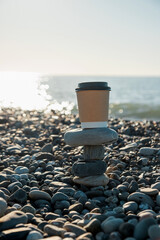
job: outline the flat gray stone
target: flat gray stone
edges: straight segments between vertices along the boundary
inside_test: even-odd
[[[50,236],[63,236],[63,235],[65,232],[66,231],[62,228],[49,224],[48,224],[44,227],[44,231]]]
[[[80,178],[82,177],[77,177],[77,176],[73,178],[73,181],[76,183],[88,186],[106,186],[108,184],[109,180],[109,179],[106,174],[101,174],[103,175],[91,176],[86,177]]]
[[[72,167],[72,171],[75,176],[84,177],[90,176],[94,176],[103,174],[106,170],[107,166],[105,161],[99,160],[95,160],[97,161],[87,161],[89,162],[82,161],[78,161],[74,163]]]
[[[137,148],[138,144],[137,146],[137,143],[133,143],[126,145],[126,146],[119,149],[121,151],[130,151],[136,148]]]
[[[147,209],[142,211],[138,213],[137,212],[137,216],[138,216],[142,219],[143,218],[150,217],[148,216],[152,217],[156,217],[157,214],[152,210],[151,209]]]
[[[5,230],[0,233],[0,240],[15,240],[13,239],[19,240],[26,239],[26,238],[28,234],[31,230],[31,228],[27,227],[19,227],[14,229]]]
[[[140,192],[141,192],[150,196],[154,196],[158,194],[159,193],[158,189],[152,188],[148,188],[150,187],[146,188],[140,188]]]
[[[154,202],[151,197],[143,193],[139,192],[137,192],[130,194],[128,197],[128,201],[134,201],[138,203],[138,204],[142,202],[142,203],[146,203],[150,206],[153,207],[155,206]]]
[[[89,146],[85,145],[84,148],[84,160],[102,160],[104,157],[105,149],[104,151],[104,147],[103,145],[99,145],[95,146],[97,145],[91,146],[93,145]]]
[[[49,186],[58,188],[62,187],[66,187],[69,186],[65,183],[58,181],[52,181],[49,185]]]
[[[65,133],[64,137],[64,141],[69,145],[74,147],[78,146],[89,145],[96,145],[109,144],[117,140],[118,139],[118,135],[117,132],[109,128],[93,128],[91,129],[77,129],[71,130]]]
[[[46,192],[39,190],[31,190],[33,191],[29,192],[29,197],[33,200],[37,200],[42,199],[50,201],[51,200],[51,196]]]
[[[70,223],[66,223],[64,226],[64,227],[68,232],[72,232],[76,234],[76,238],[77,237],[87,232],[86,231],[84,228],[83,228],[77,225]]]
[[[71,187],[63,187],[59,188],[60,189],[56,192],[59,193],[63,193],[67,195],[68,196],[69,196],[73,197],[74,195],[77,191],[75,191],[75,189]],[[54,196],[54,195],[53,194],[53,196]]]
[[[20,189],[17,190],[10,196],[8,201],[13,201],[14,203],[14,201],[18,203],[25,203],[27,200],[27,195],[26,191],[20,188]]]
[[[4,216],[0,218],[0,231],[1,231],[13,228],[18,224],[23,223],[21,224],[26,224],[28,220],[28,218],[26,214],[20,211],[14,211],[12,212],[11,212]]]
[[[139,154],[145,156],[151,156],[155,154],[157,152],[158,152],[159,149],[155,148],[147,147],[143,147],[139,150]]]
[[[55,193],[52,197],[51,202],[53,204],[55,204],[56,201],[60,201],[64,200],[69,201],[69,197],[65,194],[61,192],[59,192]]]

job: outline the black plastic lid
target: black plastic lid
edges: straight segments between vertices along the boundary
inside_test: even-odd
[[[106,82],[83,82],[78,84],[78,88],[76,88],[76,91],[87,90],[109,90],[110,92],[111,88],[107,85],[109,84]]]

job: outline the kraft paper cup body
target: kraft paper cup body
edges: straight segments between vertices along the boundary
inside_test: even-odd
[[[76,90],[77,96],[78,106],[79,112],[79,116],[82,128],[92,128],[107,127],[109,107],[109,91],[111,90],[101,89],[89,89],[83,90],[84,89],[77,91]]]

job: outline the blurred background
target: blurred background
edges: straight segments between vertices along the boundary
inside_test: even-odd
[[[72,112],[77,113],[75,89],[79,82],[88,81],[107,81],[112,90],[110,98],[110,116],[128,119],[142,119],[160,120],[160,6],[160,0],[111,0],[36,0],[0,0],[0,107],[20,107],[24,109],[55,109],[63,111],[66,113]]]

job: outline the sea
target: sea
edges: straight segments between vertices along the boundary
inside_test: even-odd
[[[85,82],[106,81],[111,88],[109,114],[111,118],[119,118],[131,120],[149,120],[160,121],[160,77],[145,77],[99,76],[55,76],[47,74],[16,72],[0,72],[0,108],[16,107],[26,110],[31,110],[35,109],[45,111],[49,111],[52,109],[56,111],[60,111],[66,114],[72,113],[76,114],[78,113],[77,106],[77,102],[75,89],[78,85],[78,83]]]

